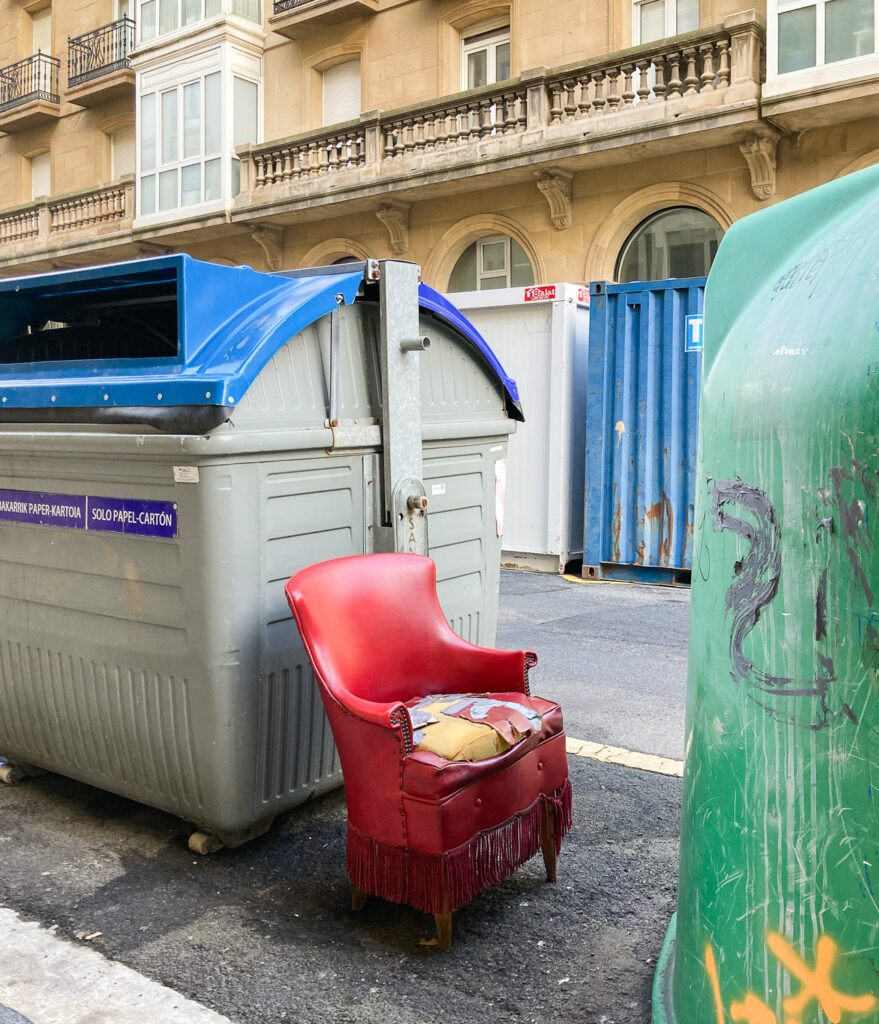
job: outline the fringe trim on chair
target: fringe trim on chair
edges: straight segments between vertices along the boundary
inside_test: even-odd
[[[541,824],[544,805],[553,812],[556,853],[560,851],[562,840],[572,826],[572,792],[570,779],[551,796],[541,795],[533,805],[500,825],[481,832],[456,849],[438,854],[431,854],[382,843],[366,835],[349,823],[347,842],[347,869],[353,884],[360,890],[433,914],[451,912],[471,901],[482,890],[505,879],[541,849]]]

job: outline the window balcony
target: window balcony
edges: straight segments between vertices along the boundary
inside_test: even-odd
[[[541,67],[513,79],[393,111],[370,112],[357,120],[285,139],[236,149],[241,161],[241,188],[232,217],[236,221],[277,218],[284,223],[310,219],[327,204],[345,204],[346,213],[375,208],[376,200],[416,200],[422,187],[433,197],[471,190],[490,175],[505,183],[535,181],[548,202],[553,225],[564,228],[570,205],[570,175],[577,171],[628,163],[635,145],[640,158],[675,155],[684,166],[695,150],[740,143],[761,126],[759,114],[763,29],[759,14],[751,13],[729,17],[724,24],[551,71]]]
[[[357,15],[376,13],[379,6],[379,0],[274,0],[273,13],[268,20],[271,29],[290,38],[296,38],[302,25],[319,18],[326,24],[335,24]]]
[[[130,62],[130,54],[135,44],[135,22],[127,16],[82,35],[68,40],[68,90],[65,98],[83,106],[90,106],[108,101],[125,94],[134,95],[135,75]]]
[[[47,121],[56,119],[60,116],[59,77],[60,60],[39,51],[38,53],[0,69],[0,131],[12,132],[26,129]]]
[[[126,232],[130,235],[134,206],[134,176],[124,176],[118,181],[102,187],[42,200],[0,213],[0,262],[18,262],[31,254],[42,253],[49,249],[57,254],[68,248],[94,249],[105,236],[110,240]]]

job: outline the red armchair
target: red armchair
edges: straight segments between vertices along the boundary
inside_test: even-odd
[[[352,905],[358,910],[369,893],[434,914],[441,949],[451,948],[451,914],[486,887],[498,883],[542,849],[548,879],[555,882],[557,853],[571,824],[571,794],[561,711],[557,704],[528,695],[528,670],[537,660],[533,652],[484,649],[462,640],[450,627],[437,600],[435,566],[429,558],[406,554],[375,554],[342,558],[310,566],[289,579],[285,591],[315,672],[340,757],[348,807],[347,868],[354,887]],[[477,762],[453,761],[414,748],[410,703],[431,694],[482,693],[525,705],[541,714],[540,727],[502,753]]]

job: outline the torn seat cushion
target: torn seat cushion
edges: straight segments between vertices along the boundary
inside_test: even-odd
[[[540,734],[542,724],[541,713],[532,699],[522,694],[437,694],[415,699],[407,704],[413,726],[413,747],[415,751],[433,754],[447,761],[479,762],[504,753],[530,735]]]

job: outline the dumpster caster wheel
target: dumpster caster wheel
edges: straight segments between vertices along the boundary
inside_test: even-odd
[[[10,785],[16,785],[24,778],[26,773],[20,769],[17,765],[9,764],[2,764],[0,767],[0,784]]]
[[[207,855],[222,849],[224,845],[218,836],[212,834],[200,832],[195,832],[189,837],[188,844],[189,849],[193,852],[202,855]]]

